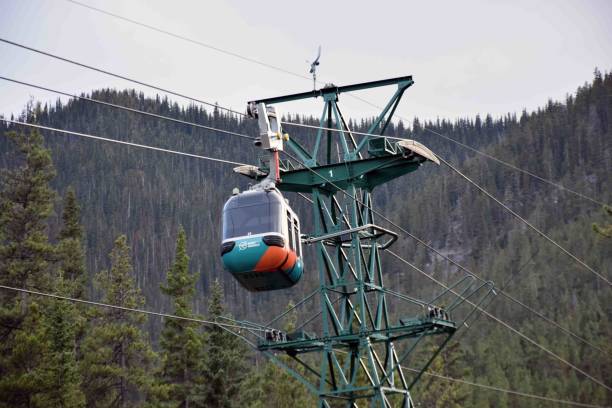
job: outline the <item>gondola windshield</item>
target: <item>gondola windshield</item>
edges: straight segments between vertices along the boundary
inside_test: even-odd
[[[273,232],[281,232],[281,203],[277,195],[262,191],[249,194],[244,194],[233,197],[225,206],[223,215],[224,219],[223,228],[223,239]]]

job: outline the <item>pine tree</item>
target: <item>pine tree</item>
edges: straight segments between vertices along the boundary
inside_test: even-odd
[[[44,368],[44,357],[48,352],[48,344],[45,340],[46,334],[43,325],[43,315],[40,310],[45,307],[33,300],[28,302],[27,307],[23,309],[24,314],[20,318],[18,328],[13,330],[2,342],[2,354],[0,358],[0,407],[38,407],[37,401],[41,394],[49,389],[45,385]]]
[[[6,285],[22,287],[26,286],[44,289],[48,282],[48,273],[49,261],[52,260],[53,246],[48,242],[47,219],[52,213],[55,192],[49,187],[49,183],[55,175],[55,172],[49,152],[42,144],[42,137],[35,131],[27,135],[10,132],[8,136],[25,159],[23,164],[18,169],[2,171],[0,199],[0,228],[2,239],[0,247],[0,282]],[[17,295],[4,293],[2,297],[2,310],[0,321],[5,335],[19,325],[19,317],[22,316],[20,301]],[[15,308],[10,306],[20,306]]]
[[[162,368],[158,386],[167,388],[165,397],[159,398],[174,407],[183,407],[188,408],[193,405],[194,396],[202,376],[202,342],[197,323],[174,319],[167,319],[164,323],[160,343],[162,351]],[[161,286],[161,291],[172,299],[174,309],[173,313],[178,316],[188,318],[194,318],[191,306],[195,289],[196,276],[189,273],[188,265],[189,259],[186,249],[186,235],[184,230],[181,226],[177,239],[175,261],[167,273],[167,284]]]
[[[2,171],[0,198],[0,284],[16,287],[25,287],[44,290],[49,288],[49,267],[53,257],[53,247],[48,243],[47,219],[52,212],[55,193],[49,186],[50,180],[56,175],[49,152],[44,148],[40,134],[34,131],[28,134],[8,133],[8,137],[16,146],[23,161],[17,169]],[[45,341],[41,318],[46,302],[13,292],[1,291],[0,296],[0,396],[0,406],[34,406],[35,397],[44,387],[41,370],[41,362],[47,346]]]
[[[52,300],[42,320],[44,326],[47,349],[42,361],[44,390],[35,402],[40,406],[75,407],[81,407],[85,405],[85,397],[80,388],[82,383],[77,361],[77,352],[82,338],[86,320],[81,315],[85,309],[74,304],[63,300]],[[63,222],[56,251],[57,264],[53,276],[54,292],[64,296],[79,297],[83,294],[85,277],[84,254],[82,246],[82,229],[79,219],[79,209],[73,188],[69,188],[66,194],[62,216]]]
[[[241,398],[242,383],[247,376],[246,349],[242,341],[236,336],[217,326],[212,326],[204,335],[204,378],[198,397],[198,403],[205,407],[216,408],[230,408],[238,406]],[[223,288],[217,279],[211,289],[211,296],[208,309],[209,319],[218,320],[225,313],[223,301]]]
[[[83,228],[80,223],[80,209],[74,189],[69,187],[65,193],[62,215],[62,225],[59,235],[59,241],[56,248],[57,268],[56,277],[62,284],[58,289],[63,295],[79,298],[83,297],[86,290],[87,272],[85,264],[85,253],[83,239]],[[69,310],[73,312],[71,318],[75,324],[75,339],[78,350],[83,337],[86,324],[85,316],[88,308],[78,304]]]
[[[80,208],[77,201],[74,189],[70,187],[67,190],[64,200],[64,205],[62,215],[63,224],[59,234],[59,240],[57,248],[57,255],[62,276],[66,283],[71,287],[69,291],[70,296],[80,298],[84,293],[87,275],[85,264],[85,254],[83,246],[83,229],[80,223]]]
[[[89,329],[83,344],[83,356],[80,366],[83,377],[83,389],[86,396],[88,407],[129,407],[141,405],[143,394],[150,391],[152,380],[150,373],[156,357],[142,329],[146,319],[142,314],[109,308],[110,309],[95,309]],[[128,308],[138,308],[144,306],[144,300],[139,290],[135,285],[130,257],[130,250],[125,236],[120,236],[116,241],[110,255],[112,267],[107,271],[100,272],[96,277],[96,281],[103,293],[102,302]]]
[[[54,407],[73,408],[85,406],[85,397],[81,389],[81,378],[76,357],[76,345],[77,331],[79,327],[79,320],[75,305],[65,300],[52,300],[43,319],[45,339],[48,343],[42,363],[43,370],[42,379],[44,391],[35,398],[35,405],[42,407]],[[56,293],[70,296],[70,289],[74,287],[73,282],[66,282],[61,275],[57,278]]]

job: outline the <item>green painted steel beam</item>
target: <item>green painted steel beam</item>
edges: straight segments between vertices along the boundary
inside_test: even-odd
[[[335,346],[348,348],[355,344],[359,343],[360,339],[367,337],[372,344],[386,342],[400,338],[404,338],[433,335],[444,333],[453,333],[457,330],[457,326],[455,322],[432,318],[426,319],[416,319],[407,323],[378,330],[370,330],[359,333],[341,335],[318,338],[313,338],[282,342],[261,342],[257,347],[263,351],[271,351],[269,350],[282,351],[299,350],[302,352],[307,349],[319,350],[324,348],[327,343],[331,342]]]
[[[400,77],[386,79],[342,86],[336,86],[334,85],[310,91],[299,93],[250,101],[249,104],[257,104],[261,103],[270,104],[294,101],[311,98],[315,98],[329,94],[339,94],[345,92],[349,92],[385,86],[397,84],[404,84],[405,87],[411,86],[414,82],[411,76],[404,76]]]
[[[370,191],[379,185],[416,170],[426,159],[414,156],[407,158],[400,154],[386,157],[376,157],[355,161],[320,166],[316,167],[316,173],[307,168],[281,172],[281,180],[277,187],[282,191],[309,193],[315,188],[319,188],[323,191],[328,193],[340,191],[338,189],[346,190],[352,185],[357,188],[363,188]]]

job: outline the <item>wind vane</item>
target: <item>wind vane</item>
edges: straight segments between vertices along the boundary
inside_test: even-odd
[[[320,64],[319,61],[321,54],[321,47],[319,44],[317,55],[314,61],[311,63],[309,72],[312,74],[313,78],[313,89],[316,89],[316,70],[318,65]]]

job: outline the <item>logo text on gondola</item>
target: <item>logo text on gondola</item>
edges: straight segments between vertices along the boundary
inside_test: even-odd
[[[244,242],[240,242],[238,245],[239,250],[241,251],[245,250],[249,248],[259,247],[261,243],[258,241],[242,241]]]

